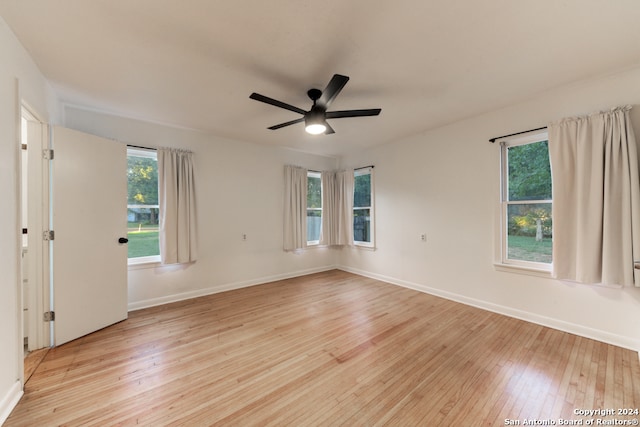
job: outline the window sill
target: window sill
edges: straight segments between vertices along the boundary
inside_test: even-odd
[[[308,244],[303,250],[315,249],[338,248],[353,248],[366,250],[375,251],[376,247],[372,245],[367,245],[355,243],[351,245],[334,245],[336,246],[317,244]]]
[[[365,250],[374,251],[376,250],[376,247],[372,244],[365,243],[361,243],[355,242],[353,245],[354,248]]]
[[[494,267],[496,271],[506,272],[526,275],[539,277],[546,278],[551,278],[551,271],[549,270],[531,267],[519,265],[499,263],[494,263]]]
[[[128,269],[133,270],[149,268],[154,268],[162,265],[161,262],[160,256],[151,256],[147,257],[134,258],[128,259]]]
[[[319,244],[321,243],[308,243],[306,247],[302,249],[307,250],[311,250],[324,248],[328,248],[330,246]]]

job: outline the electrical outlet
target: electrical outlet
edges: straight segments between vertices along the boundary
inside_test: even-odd
[[[427,235],[424,233],[420,235],[420,239],[422,242],[426,242],[427,240]]]
[[[242,234],[242,241],[246,241],[247,239],[247,234]]]

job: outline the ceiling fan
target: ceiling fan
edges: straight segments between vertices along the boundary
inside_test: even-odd
[[[354,117],[373,116],[380,114],[381,108],[337,111],[326,111],[329,106],[349,80],[349,77],[335,73],[323,92],[318,89],[311,89],[306,93],[313,102],[312,108],[308,111],[254,92],[249,98],[259,101],[301,114],[303,117],[290,121],[269,127],[268,129],[274,130],[305,121],[305,131],[311,134],[331,134],[335,132],[331,126],[327,123],[327,119]]]

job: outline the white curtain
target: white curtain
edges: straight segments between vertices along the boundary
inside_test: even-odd
[[[322,172],[322,227],[321,231],[320,244],[325,245],[353,245],[353,224],[352,219],[353,203],[354,181],[353,170],[345,170],[347,171],[329,172]]]
[[[307,170],[303,168],[290,165],[286,165],[284,170],[285,174],[284,215],[284,251],[294,251],[306,247],[307,235],[306,219],[307,215]]]
[[[157,151],[160,222],[160,252],[162,264],[187,263],[197,261],[195,194],[194,169],[192,155],[189,151],[162,148]]]
[[[640,285],[639,277],[634,277],[634,260],[640,260],[640,197],[637,149],[633,131],[630,125],[629,114],[630,106],[617,108],[585,117],[564,119],[549,126],[549,151],[551,163],[553,186],[553,277],[560,279],[565,279],[582,283],[601,283],[607,285]]]

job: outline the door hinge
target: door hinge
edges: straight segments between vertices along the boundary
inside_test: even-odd
[[[45,312],[43,316],[43,320],[44,322],[48,322],[55,321],[55,312],[53,311],[47,311],[49,312]]]
[[[54,150],[52,149],[43,149],[42,154],[43,152],[43,159],[46,160],[53,160],[54,158]]]
[[[55,232],[52,230],[47,230],[43,232],[43,240],[46,241],[53,241],[55,238]]]

